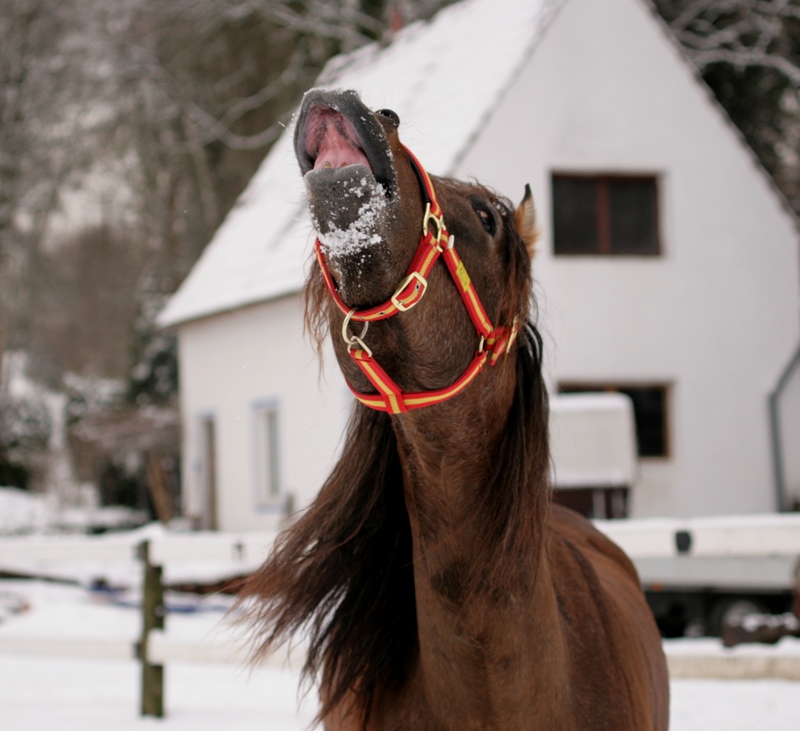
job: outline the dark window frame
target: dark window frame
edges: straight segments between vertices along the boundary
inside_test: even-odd
[[[662,227],[661,176],[654,173],[639,173],[599,172],[595,173],[573,172],[554,170],[551,174],[551,202],[553,255],[560,257],[597,257],[653,258],[664,256]],[[654,184],[655,190],[654,196],[655,242],[652,249],[640,251],[620,250],[614,248],[611,235],[612,231],[609,185],[611,181],[634,182],[640,181]],[[556,202],[555,183],[557,179],[595,182],[596,208],[597,248],[592,250],[582,249],[570,249],[567,245],[558,246],[556,226]]]
[[[663,393],[662,426],[661,424],[663,451],[658,454],[641,454],[641,445],[637,444],[638,454],[638,460],[670,460],[673,456],[673,441],[672,432],[673,418],[672,414],[673,384],[665,381],[575,381],[559,381],[558,388],[558,393],[566,394],[571,393],[611,392],[616,393],[623,393],[627,391],[646,390],[658,390]],[[639,440],[639,425],[638,420],[636,425],[637,435],[637,443]]]

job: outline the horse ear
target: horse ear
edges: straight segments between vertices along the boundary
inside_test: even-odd
[[[540,233],[536,224],[536,214],[531,191],[529,184],[526,184],[524,197],[515,212],[515,224],[518,232],[525,244],[532,260],[535,253],[535,249]]]

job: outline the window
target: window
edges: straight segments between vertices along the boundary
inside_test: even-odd
[[[660,251],[658,216],[658,189],[656,176],[552,174],[552,185],[554,254],[559,255],[658,255]]]
[[[267,403],[257,403],[254,408],[254,431],[256,471],[256,500],[258,505],[267,506],[274,504],[280,499],[281,491],[279,465],[278,434],[278,407],[274,402]]]
[[[199,419],[200,435],[201,483],[201,513],[199,517],[199,528],[206,530],[214,530],[218,529],[217,504],[217,462],[216,429],[214,415],[203,415]]]
[[[628,384],[583,384],[561,384],[559,390],[563,393],[575,393],[605,391],[620,392],[630,397],[633,403],[639,457],[669,457],[668,401],[669,387],[663,384],[632,385]]]

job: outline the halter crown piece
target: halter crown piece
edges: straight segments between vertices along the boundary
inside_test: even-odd
[[[487,363],[494,366],[500,357],[509,350],[517,336],[519,325],[516,317],[510,327],[493,327],[461,260],[454,247],[454,238],[448,234],[440,207],[429,176],[414,155],[405,148],[419,181],[426,204],[420,243],[404,278],[390,299],[375,307],[363,310],[355,310],[346,305],[337,291],[327,265],[319,238],[315,242],[315,253],[327,288],[336,304],[346,316],[342,328],[342,334],[350,355],[376,390],[377,394],[361,393],[348,385],[355,396],[362,404],[373,409],[396,414],[442,402],[458,394],[471,383]],[[472,361],[462,375],[451,386],[437,390],[407,393],[402,391],[374,359],[371,350],[363,341],[370,322],[388,318],[409,310],[421,300],[427,288],[427,278],[441,254],[480,338],[478,349]],[[348,334],[351,321],[364,322],[364,328],[359,336]]]

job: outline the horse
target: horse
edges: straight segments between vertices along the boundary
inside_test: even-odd
[[[371,111],[353,91],[315,89],[305,95],[294,130],[295,154],[306,184],[310,214],[317,237],[306,289],[306,324],[320,345],[330,332],[336,360],[356,398],[340,456],[314,503],[280,536],[268,560],[250,577],[239,598],[253,627],[254,657],[260,658],[302,630],[309,643],[303,673],[320,684],[320,720],[326,730],[451,730],[666,731],[668,724],[668,677],[660,637],[630,559],[586,519],[553,503],[549,489],[548,400],[542,370],[542,339],[535,323],[531,264],[538,232],[530,187],[518,207],[481,185],[430,175],[399,139],[400,118],[392,110]]]

